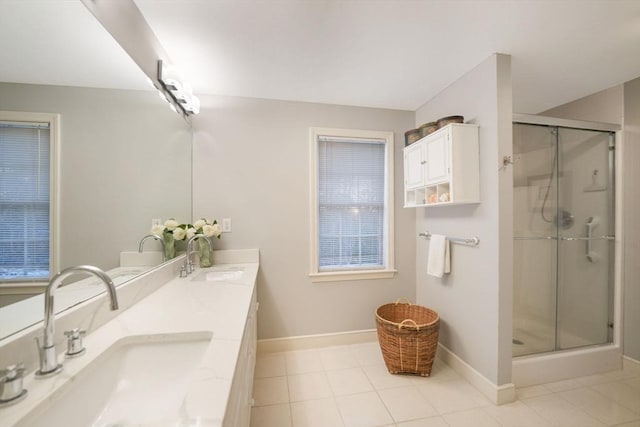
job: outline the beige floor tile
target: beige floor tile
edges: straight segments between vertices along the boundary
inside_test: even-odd
[[[447,423],[448,426],[453,427],[501,427],[501,424],[495,419],[481,409],[474,409],[472,410],[456,412],[443,415],[443,417]]]
[[[416,420],[395,424],[399,427],[450,427],[442,417],[436,416],[437,417],[432,417],[424,419]]]
[[[361,367],[356,368],[328,371],[326,372],[330,386],[335,396],[339,396],[359,393],[373,391],[373,387]]]
[[[430,404],[437,410],[439,414],[444,414],[459,411],[473,409],[489,405],[491,403],[476,389],[463,380],[456,380],[444,382],[435,382],[417,386],[418,389]]]
[[[293,427],[345,427],[335,401],[333,398],[326,399],[314,400],[299,402],[295,402],[291,404],[291,414],[293,423]]]
[[[554,426],[537,414],[537,413],[522,402],[516,401],[516,402],[504,405],[496,406],[494,405],[483,408],[483,411],[491,416],[499,422],[503,427],[550,427]]]
[[[522,400],[523,403],[538,413],[540,416],[554,425],[566,427],[605,427],[605,425],[596,419],[581,410],[557,394],[546,395],[534,397]]]
[[[540,396],[545,395],[552,393],[549,389],[541,385],[532,386],[520,388],[516,388],[516,399],[522,399]]]
[[[612,425],[638,420],[640,415],[631,411],[619,404],[597,392],[589,388],[579,388],[581,389],[571,390],[560,393],[560,395],[575,405],[580,409],[604,423]]]
[[[438,415],[437,411],[430,405],[427,402],[415,386],[408,386],[383,390],[379,390],[378,394],[390,413],[394,421],[399,422],[430,417]]]
[[[285,355],[282,353],[274,353],[261,356],[257,358],[255,367],[254,378],[262,378],[282,376],[286,375],[286,370]]]
[[[253,394],[254,401],[255,406],[260,406],[284,403],[289,403],[289,397],[287,381],[287,377],[273,377],[271,378],[262,378],[254,379]]]
[[[576,389],[580,388],[585,385],[577,379],[570,379],[549,383],[544,384],[544,387],[553,392],[559,392]]]
[[[604,396],[625,407],[630,410],[634,411],[640,415],[640,391],[623,382],[614,382],[610,383],[599,384],[591,387],[591,389],[596,391]]]
[[[345,396],[336,397],[336,401],[343,420],[346,427],[373,427],[393,423],[392,419],[384,404],[381,400],[376,392],[363,393]]]
[[[406,375],[390,374],[385,366],[380,364],[364,366],[362,368],[375,389],[378,390],[397,387],[402,387],[412,385],[412,377]]]
[[[384,364],[384,360],[381,352],[379,344],[376,342],[372,342],[370,343],[356,344],[352,346],[353,353],[360,366],[366,366],[380,364]]]
[[[287,375],[293,375],[314,372],[319,372],[324,370],[321,362],[319,350],[304,350],[302,351],[297,351],[287,352],[285,355]]]
[[[290,401],[292,402],[317,399],[332,397],[332,392],[325,372],[313,372],[309,373],[296,375],[292,375],[288,377],[288,382]]]
[[[342,346],[338,347],[330,347],[325,350],[320,351],[320,356],[323,367],[326,370],[333,370],[353,368],[360,366],[353,350],[348,346]]]
[[[636,390],[640,391],[640,378],[633,378],[635,379],[626,380],[623,382]]]
[[[253,407],[251,413],[251,420],[250,427],[292,427],[291,409],[289,404],[281,404],[279,405],[271,405],[267,406]]]

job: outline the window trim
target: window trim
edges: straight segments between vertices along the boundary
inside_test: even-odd
[[[309,169],[310,173],[309,186],[310,228],[310,271],[309,276],[312,282],[326,282],[352,280],[363,280],[393,278],[395,273],[394,238],[394,132],[363,130],[311,127],[309,131]],[[380,269],[360,269],[320,272],[318,255],[318,212],[319,208],[318,193],[318,137],[355,138],[362,138],[381,139],[385,140],[385,219],[385,262],[386,268]]]
[[[0,121],[28,122],[35,122],[48,123],[50,127],[50,185],[49,192],[50,196],[49,207],[49,270],[50,276],[59,271],[60,261],[60,139],[60,115],[53,113],[19,112],[14,111],[0,111]],[[35,280],[32,282],[41,282],[49,279]],[[12,282],[3,282],[4,285]]]

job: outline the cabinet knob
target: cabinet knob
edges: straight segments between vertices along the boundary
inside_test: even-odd
[[[421,162],[422,166],[423,165],[427,163],[427,162],[428,161],[424,160],[422,161]]]

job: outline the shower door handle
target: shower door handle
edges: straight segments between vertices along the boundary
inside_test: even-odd
[[[602,235],[604,236],[584,237],[560,237],[556,238],[559,240],[570,241],[583,241],[604,240],[615,240],[615,236],[613,235]]]
[[[592,251],[592,240],[589,238],[593,237],[593,231],[596,226],[601,222],[598,216],[592,216],[587,219],[585,226],[585,233],[588,240],[585,241],[585,254],[586,258],[589,262],[593,263],[598,262],[599,258],[598,254]]]
[[[603,236],[596,236],[574,237],[559,237],[558,240],[569,241],[585,241],[585,256],[588,261],[592,263],[598,262],[599,258],[598,254],[591,250],[591,242],[595,240],[615,240],[615,235],[605,235]]]

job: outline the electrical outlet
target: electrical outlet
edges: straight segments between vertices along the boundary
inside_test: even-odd
[[[232,230],[231,219],[229,218],[223,218],[222,223],[222,231],[225,233],[230,233]]]
[[[151,226],[153,227],[159,225],[161,225],[161,219],[152,219],[151,222]]]

